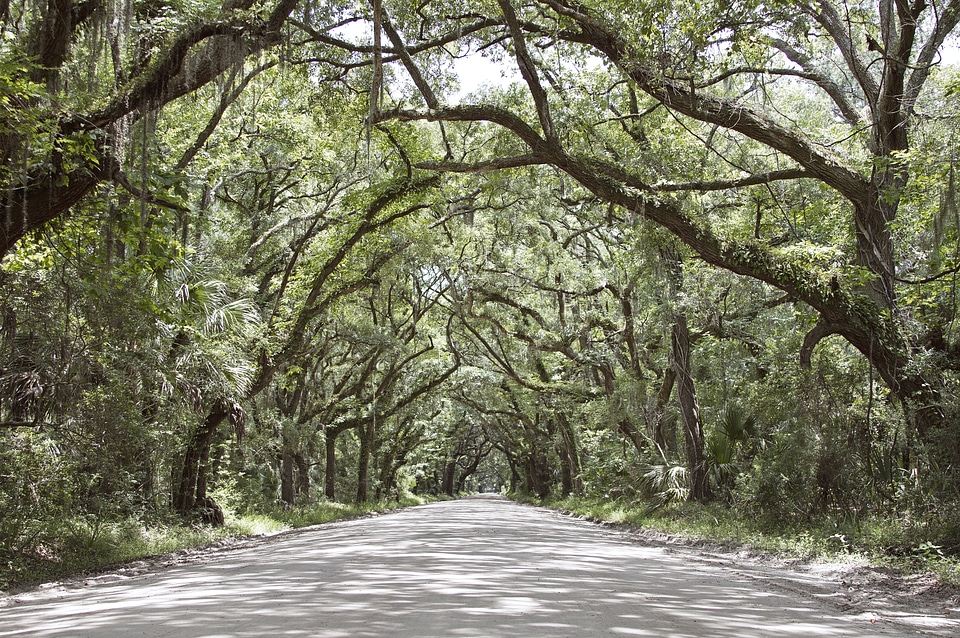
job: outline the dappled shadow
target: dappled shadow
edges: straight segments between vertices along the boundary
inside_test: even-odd
[[[722,567],[689,560],[681,554],[635,545],[586,523],[564,519],[555,514],[494,499],[468,499],[413,508],[381,517],[326,526],[220,556],[207,563],[183,566],[122,582],[50,594],[0,610],[0,636],[177,637],[234,638],[258,636],[575,636],[598,635],[655,636],[873,636],[886,630],[881,623],[845,618],[809,599],[774,590],[766,591],[754,581]]]

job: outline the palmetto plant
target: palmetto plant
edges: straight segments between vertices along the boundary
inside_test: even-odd
[[[689,493],[689,484],[687,478],[687,469],[684,465],[668,462],[665,458],[663,463],[653,464],[647,464],[641,467],[640,483],[653,499],[650,509],[653,510],[661,508],[673,503],[679,503],[687,500]]]
[[[754,451],[761,442],[758,432],[756,419],[754,415],[747,412],[739,403],[733,402],[726,405],[720,413],[716,428],[707,441],[707,461],[712,481],[722,494],[728,494],[735,478],[740,471],[740,463],[744,455]]]

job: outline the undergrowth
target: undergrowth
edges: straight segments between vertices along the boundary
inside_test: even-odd
[[[557,500],[532,501],[545,506],[583,516],[595,521],[626,525],[655,531],[693,541],[712,542],[740,547],[755,552],[802,560],[858,562],[883,565],[909,572],[932,572],[944,583],[960,586],[960,557],[950,554],[934,542],[922,538],[915,529],[892,519],[859,520],[855,524],[826,517],[788,525],[744,517],[735,510],[721,504],[703,504],[690,502],[655,508],[644,502],[605,498],[569,497]]]
[[[225,525],[219,527],[187,522],[180,518],[155,516],[149,519],[126,518],[114,520],[88,515],[63,520],[57,528],[48,531],[43,540],[36,540],[29,551],[14,552],[7,548],[0,548],[0,593],[20,591],[43,583],[92,572],[131,561],[211,545],[231,539],[273,534],[296,528],[352,518],[402,507],[422,504],[427,501],[418,497],[409,497],[396,501],[369,503],[362,505],[323,502],[292,508],[272,507],[260,512],[239,514],[229,510],[225,511]]]

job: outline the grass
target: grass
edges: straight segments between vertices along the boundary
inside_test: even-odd
[[[225,525],[221,527],[186,523],[181,519],[173,518],[144,521],[133,518],[110,520],[90,516],[66,521],[55,530],[45,534],[46,542],[35,542],[31,552],[0,551],[0,594],[21,591],[41,584],[96,571],[137,560],[247,537],[275,534],[292,529],[358,517],[427,502],[419,497],[408,497],[399,501],[371,503],[360,505],[325,502],[287,509],[276,507],[257,513],[239,514],[225,511]]]
[[[539,501],[541,505],[568,512],[596,521],[629,526],[684,538],[691,542],[708,542],[744,548],[749,551],[804,561],[841,561],[888,566],[909,573],[932,572],[942,583],[960,586],[960,557],[948,555],[937,545],[916,539],[914,530],[903,528],[898,522],[887,519],[860,521],[854,526],[841,524],[827,518],[802,524],[778,525],[743,516],[732,508],[716,503],[702,504],[691,502],[655,509],[643,502],[598,498],[569,497],[564,499]]]

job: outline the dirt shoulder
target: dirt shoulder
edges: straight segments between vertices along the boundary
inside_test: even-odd
[[[943,584],[934,573],[910,573],[888,567],[871,564],[862,558],[852,556],[848,561],[805,560],[785,558],[742,545],[682,537],[626,524],[597,521],[569,512],[560,512],[566,516],[591,522],[635,543],[662,548],[669,552],[680,552],[701,562],[724,566],[744,576],[761,581],[780,590],[818,599],[842,612],[874,619],[884,619],[931,635],[960,636],[960,587]]]

